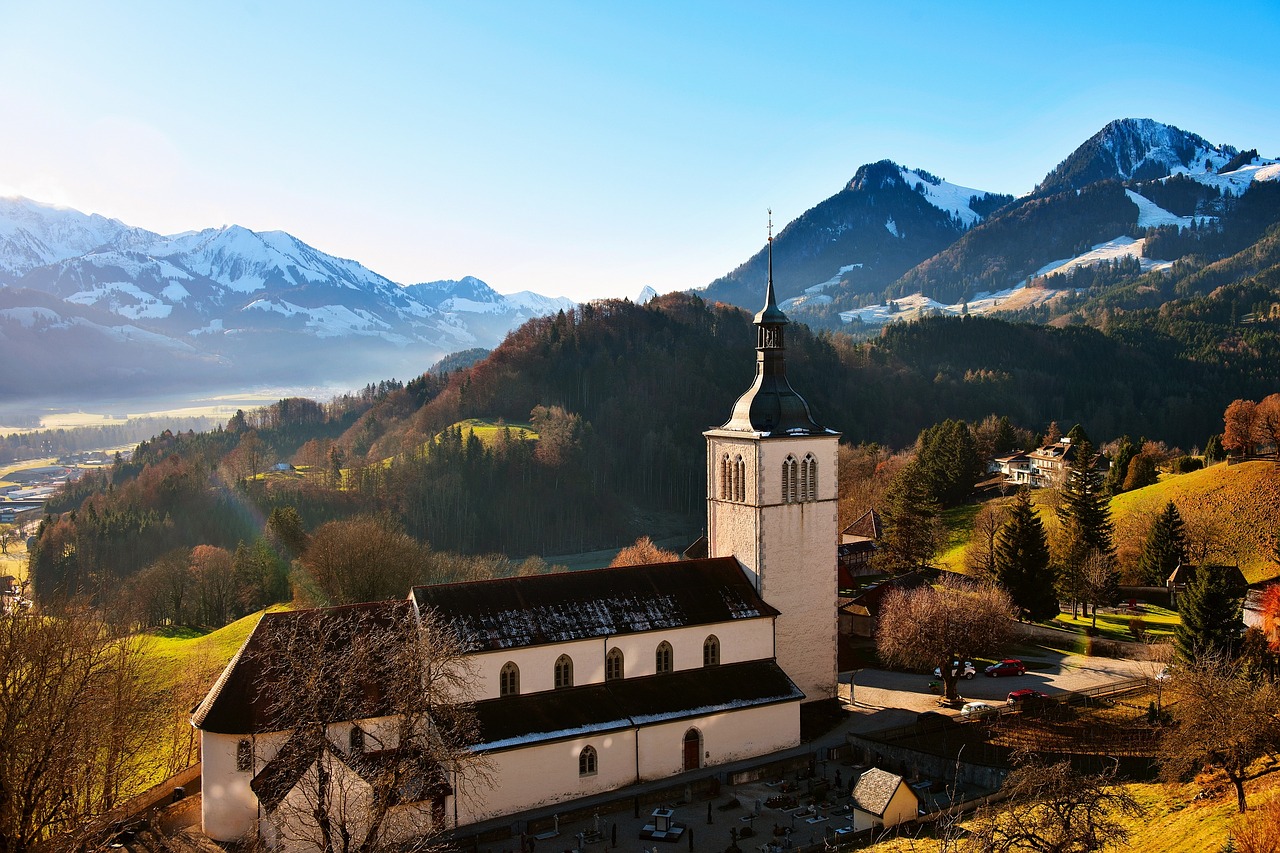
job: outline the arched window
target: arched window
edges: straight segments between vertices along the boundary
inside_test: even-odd
[[[803,486],[801,499],[807,501],[817,501],[817,466],[816,459],[811,452],[805,456],[802,465],[802,480]]]
[[[519,667],[513,662],[507,662],[502,667],[500,673],[500,697],[519,695],[520,690],[519,681]]]
[[[701,765],[702,753],[702,736],[698,729],[690,728],[685,734],[683,740],[683,770],[687,771],[699,769]]]
[[[251,772],[253,769],[253,749],[250,739],[241,739],[237,742],[236,757],[236,770],[239,772]]]
[[[624,661],[623,654],[619,649],[615,647],[608,652],[606,658],[606,671],[605,675],[606,681],[621,680],[624,676]]]
[[[704,666],[714,666],[720,664],[720,647],[718,638],[714,635],[710,635],[705,639],[703,650],[704,662]]]
[[[597,774],[598,768],[597,754],[593,747],[589,746],[583,747],[579,754],[579,776],[592,776]]]
[[[795,503],[798,499],[797,481],[798,477],[798,464],[794,456],[788,455],[782,464],[782,503]]]
[[[731,463],[729,454],[725,452],[720,460],[719,481],[719,494],[722,499],[729,500],[733,500],[731,472]]]
[[[555,664],[554,677],[554,688],[565,688],[573,686],[573,663],[570,657],[566,655],[561,655],[557,660]]]
[[[363,753],[365,742],[365,734],[359,725],[354,725],[349,732],[349,753],[355,755]]]
[[[667,642],[663,640],[658,646],[656,650],[656,672],[659,674],[669,673],[673,671],[673,650],[671,645]]]
[[[746,501],[745,492],[745,461],[741,455],[737,455],[734,464],[734,479],[735,483],[734,500],[741,502]]]

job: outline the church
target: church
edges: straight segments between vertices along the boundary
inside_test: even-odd
[[[366,709],[305,738],[300,731],[279,730],[263,707],[267,693],[287,695],[288,685],[264,683],[262,656],[292,619],[337,623],[357,612],[378,620],[429,612],[449,626],[463,644],[479,737],[471,748],[486,757],[483,785],[449,777],[448,768],[424,768],[417,783],[402,790],[384,831],[405,837],[456,827],[794,747],[800,743],[800,705],[835,696],[837,675],[836,553],[838,433],[819,425],[785,375],[784,329],[789,321],[775,303],[771,251],[765,305],[756,316],[756,376],[723,425],[707,431],[707,557],[659,564],[416,587],[403,601],[267,614],[193,713],[192,724],[201,731],[204,833],[221,842],[259,837],[270,845],[291,847],[286,802],[301,798],[297,754],[339,767],[354,799],[377,782],[370,742],[384,752],[397,746],[396,722]]]

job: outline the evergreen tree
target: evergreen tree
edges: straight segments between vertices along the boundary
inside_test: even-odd
[[[1150,585],[1157,586],[1164,585],[1177,566],[1187,560],[1187,543],[1182,519],[1174,503],[1170,500],[1152,525],[1138,562],[1138,571],[1141,578]]]
[[[1210,657],[1231,658],[1239,646],[1243,624],[1241,617],[1242,600],[1228,578],[1227,573],[1220,568],[1202,565],[1177,602],[1182,622],[1175,627],[1175,642],[1178,653],[1182,660],[1189,663]]]
[[[1047,538],[1043,525],[1031,501],[1029,490],[1025,488],[1019,490],[1009,514],[1009,518],[998,534],[994,554],[995,574],[1017,606],[1035,620],[1052,618],[1058,611],[1058,601],[1054,589]]]
[[[937,552],[941,540],[940,511],[937,502],[931,497],[927,480],[918,462],[912,462],[902,469],[886,490],[882,515],[884,530],[876,560],[889,572],[909,571],[927,566]]]
[[[1204,457],[1206,464],[1212,464],[1221,461],[1226,458],[1226,453],[1222,445],[1222,434],[1215,434],[1210,437],[1206,443],[1204,451]]]
[[[1089,598],[1096,604],[1099,600],[1096,590],[1113,587],[1117,584],[1100,585],[1095,578],[1091,579],[1085,574],[1096,575],[1097,561],[1103,559],[1114,573],[1113,527],[1108,503],[1097,468],[1098,454],[1087,440],[1075,446],[1072,462],[1061,490],[1061,498],[1057,513],[1063,534],[1059,559],[1059,595],[1073,600],[1073,616],[1075,602]]]
[[[917,464],[926,481],[930,497],[942,506],[954,506],[965,502],[986,465],[973,434],[966,422],[949,419],[922,431],[917,441]]]
[[[1131,459],[1124,479],[1123,490],[1128,491],[1155,484],[1158,480],[1158,472],[1155,459],[1147,453],[1139,453]]]
[[[1137,449],[1129,435],[1125,435],[1120,440],[1104,482],[1104,488],[1108,495],[1114,496],[1124,491],[1124,482],[1130,462],[1137,453]]]
[[[1067,434],[1066,437],[1071,443],[1077,445],[1091,440],[1081,424],[1076,423]]]

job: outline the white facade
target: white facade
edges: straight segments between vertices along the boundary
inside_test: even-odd
[[[776,660],[805,694],[807,702],[835,696],[837,651],[836,560],[838,541],[838,435],[767,437],[726,430],[706,431],[708,454],[708,541],[710,557],[736,556],[764,599],[781,612],[775,628]],[[788,500],[784,493],[784,465],[791,460],[801,463],[812,457],[816,474],[814,499]],[[722,473],[727,459],[731,469],[741,459],[745,470],[744,487],[738,491]]]

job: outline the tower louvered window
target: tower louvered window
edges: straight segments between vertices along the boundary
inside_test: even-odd
[[[801,501],[817,501],[817,467],[816,458],[810,453],[804,457],[801,468]]]
[[[735,459],[734,468],[735,490],[735,495],[734,500],[741,502],[746,501],[745,488],[745,461],[741,455],[737,455]]]
[[[719,494],[722,499],[733,500],[732,483],[732,467],[729,453],[724,453],[720,461],[719,472]]]
[[[797,460],[789,454],[782,464],[782,503],[796,503],[799,499],[799,489],[798,478],[799,474]]]

